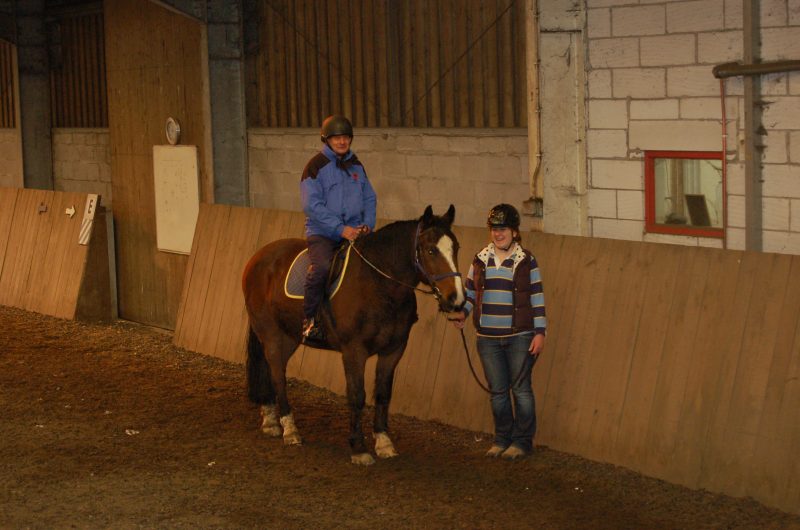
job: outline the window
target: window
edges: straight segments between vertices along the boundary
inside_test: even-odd
[[[723,237],[723,201],[724,188],[721,152],[646,151],[645,156],[645,174],[646,230],[649,232],[707,237]]]

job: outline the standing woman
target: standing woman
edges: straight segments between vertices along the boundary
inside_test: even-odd
[[[477,332],[477,347],[489,386],[494,391],[507,390],[491,396],[491,405],[495,428],[495,441],[485,456],[515,460],[529,456],[532,451],[536,425],[535,402],[532,387],[532,369],[545,344],[546,322],[545,306],[541,277],[536,260],[532,254],[521,245],[519,212],[510,204],[499,204],[491,209],[487,221],[490,232],[490,243],[475,256],[466,281],[467,301],[461,315],[453,322],[457,328],[463,328],[467,317],[471,312]],[[512,405],[509,388],[514,400]]]

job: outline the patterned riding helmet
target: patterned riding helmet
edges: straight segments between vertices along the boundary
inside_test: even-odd
[[[345,117],[337,115],[333,115],[326,118],[323,122],[321,128],[321,140],[324,144],[330,136],[345,135],[351,138],[353,137],[353,128],[351,122]]]
[[[509,204],[504,203],[494,206],[490,211],[487,220],[487,226],[490,228],[508,228],[516,230],[519,230],[520,222],[520,216],[516,208]]]

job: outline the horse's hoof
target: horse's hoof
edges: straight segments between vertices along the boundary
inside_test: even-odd
[[[359,465],[369,466],[375,463],[375,460],[370,453],[361,453],[359,454],[355,454],[351,455],[351,463]]]
[[[374,433],[373,436],[376,440],[375,445],[375,449],[377,456],[384,459],[399,456],[399,454],[396,450],[389,436],[385,433],[381,432],[382,433]]]
[[[302,445],[302,440],[299,434],[297,432],[288,435],[284,435],[283,439],[284,445]]]
[[[266,425],[261,428],[262,433],[272,437],[280,437],[282,434],[282,429],[278,426],[266,426]]]

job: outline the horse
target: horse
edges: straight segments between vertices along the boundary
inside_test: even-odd
[[[364,375],[367,358],[378,354],[375,376],[373,435],[376,455],[381,459],[399,456],[388,434],[388,413],[395,369],[404,354],[412,326],[418,319],[415,291],[420,283],[427,284],[438,303],[440,311],[448,313],[461,310],[465,301],[465,290],[457,266],[458,240],[451,230],[456,208],[451,205],[443,216],[435,216],[430,205],[419,219],[394,222],[356,240],[352,246],[357,256],[352,256],[334,297],[324,299],[321,311],[321,321],[330,349],[341,352],[346,380],[346,393],[350,416],[349,442],[352,464],[371,465],[376,461],[367,450],[362,429],[362,413],[365,403]],[[244,269],[242,283],[249,324],[247,364],[248,395],[250,400],[260,406],[262,433],[277,437],[283,436],[284,445],[302,444],[287,397],[286,386],[286,368],[289,360],[302,340],[302,300],[286,297],[284,283],[290,266],[295,258],[307,245],[304,239],[282,239],[266,245],[254,254]]]

